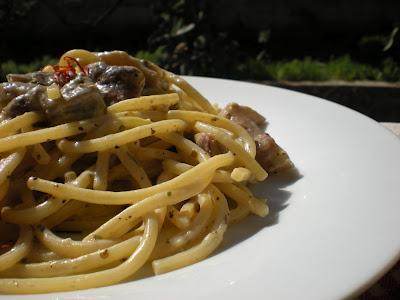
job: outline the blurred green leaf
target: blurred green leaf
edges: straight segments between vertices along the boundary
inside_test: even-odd
[[[388,41],[383,49],[383,51],[387,51],[391,48],[392,48],[393,45],[397,34],[399,30],[399,27],[395,27],[392,31],[389,37]]]

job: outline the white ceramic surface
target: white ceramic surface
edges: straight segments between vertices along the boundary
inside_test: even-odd
[[[189,81],[211,100],[222,104],[233,101],[250,106],[265,115],[269,122],[268,131],[289,154],[299,171],[299,175],[288,178],[269,178],[269,182],[257,187],[258,193],[268,196],[272,214],[265,219],[251,218],[229,230],[222,248],[216,254],[202,262],[161,276],[147,278],[103,288],[57,294],[18,296],[0,295],[0,299],[80,299],[230,299],[339,299],[359,293],[383,275],[397,260],[400,254],[400,174],[400,140],[374,121],[352,110],[318,98],[277,88],[234,81],[189,77]]]

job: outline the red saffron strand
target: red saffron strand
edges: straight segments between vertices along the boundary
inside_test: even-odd
[[[55,77],[59,85],[62,86],[74,78],[77,74],[74,64],[78,67],[80,71],[86,75],[87,75],[86,71],[85,70],[79,62],[78,60],[72,57],[67,56],[62,59],[68,64],[65,66],[55,65],[53,66],[55,73]]]

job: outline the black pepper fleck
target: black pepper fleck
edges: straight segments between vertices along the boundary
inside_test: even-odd
[[[106,248],[104,251],[100,252],[100,257],[104,259],[108,257],[109,255],[108,251]]]
[[[78,129],[78,130],[83,131],[84,130],[83,127],[79,126]]]

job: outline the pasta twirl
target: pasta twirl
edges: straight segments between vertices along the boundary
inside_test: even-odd
[[[1,214],[0,233],[15,227],[14,240],[0,240],[0,293],[18,294],[41,293],[83,289],[109,285],[125,280],[147,263],[151,264],[155,274],[165,273],[197,262],[207,257],[219,246],[230,223],[237,222],[251,214],[262,217],[268,214],[268,206],[264,200],[254,196],[248,186],[253,182],[266,180],[268,173],[293,166],[287,155],[268,134],[263,132],[258,121],[265,119],[248,107],[233,105],[222,110],[215,107],[185,80],[149,62],[144,62],[121,51],[103,52],[99,53],[76,49],[63,54],[57,66],[47,66],[36,72],[22,75],[12,74],[7,76],[8,81],[0,85],[1,120],[0,127],[0,202]],[[4,221],[14,225],[3,228]]]

